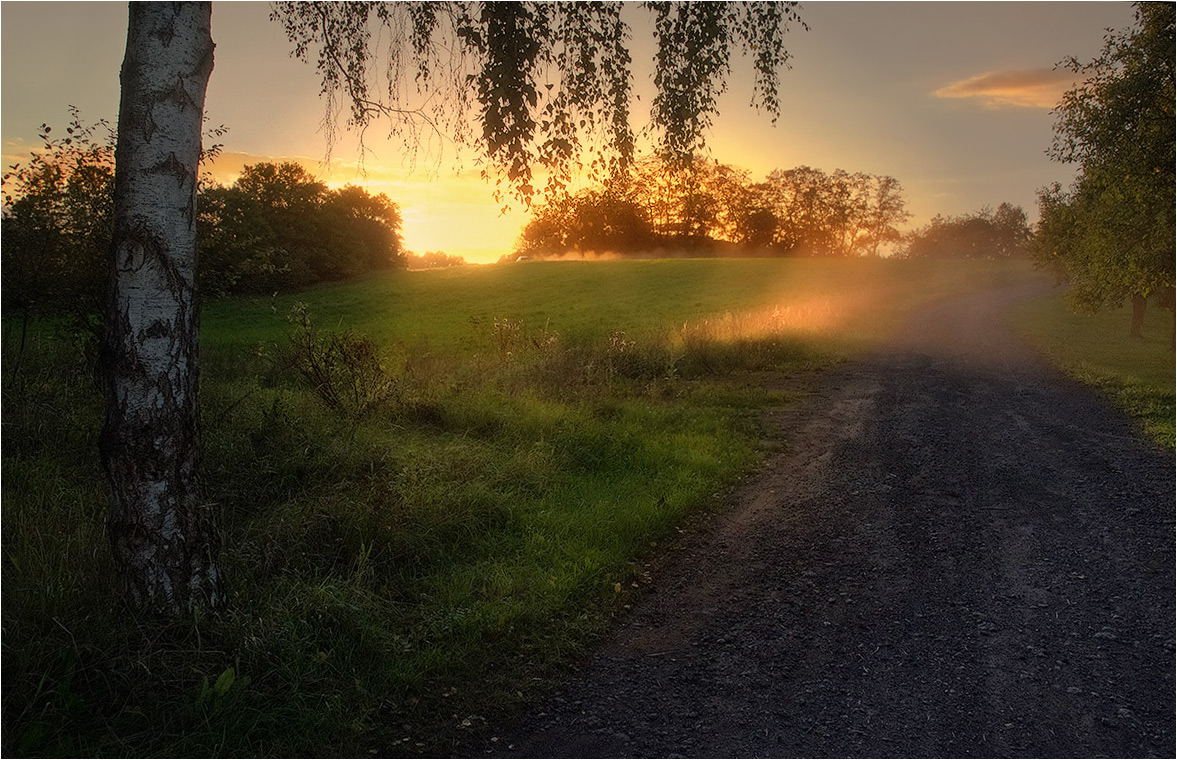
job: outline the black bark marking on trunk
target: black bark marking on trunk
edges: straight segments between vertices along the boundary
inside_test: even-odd
[[[186,88],[183,79],[177,78],[174,84],[166,93],[164,98],[179,105],[183,108],[197,108],[198,106]]]
[[[146,330],[140,331],[141,339],[155,339],[167,337],[170,333],[169,327],[165,322],[157,320]]]
[[[168,22],[161,25],[156,34],[165,47],[169,47],[175,36],[175,19],[180,12],[179,3],[173,3],[173,18]]]
[[[185,182],[193,181],[193,175],[185,165],[176,157],[175,153],[171,153],[165,161],[153,167],[152,172],[159,174],[168,175],[176,178],[178,184],[182,187]]]
[[[126,595],[135,604],[173,615],[194,606],[216,606],[222,596],[213,561],[216,549],[209,511],[198,504],[195,478],[199,441],[195,376],[180,379],[184,399],[177,399],[173,367],[153,372],[139,351],[138,340],[171,338],[168,354],[189,363],[196,361],[195,326],[184,327],[194,319],[186,286],[159,241],[141,230],[121,230],[119,242],[135,272],[149,265],[162,275],[160,279],[172,297],[174,322],[155,321],[131,340],[131,316],[126,310],[119,314],[125,340],[108,353],[116,359],[115,374],[140,387],[139,397],[154,395],[156,402],[146,409],[133,406],[131,399],[114,389],[103,439],[104,462],[114,488],[110,528],[113,550],[126,580]]]

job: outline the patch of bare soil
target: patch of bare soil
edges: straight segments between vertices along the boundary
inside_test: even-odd
[[[514,728],[500,727],[497,741],[465,748],[462,753],[553,757],[1174,756],[1174,457],[1145,443],[1127,421],[1090,392],[1053,370],[1011,336],[1002,317],[1026,292],[1008,290],[958,298],[925,310],[890,348],[821,377],[817,394],[770,420],[782,449],[733,497],[731,509],[692,537],[606,644],[574,679]]]

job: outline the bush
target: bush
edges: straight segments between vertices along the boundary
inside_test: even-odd
[[[323,335],[314,327],[305,304],[296,303],[288,318],[294,327],[288,344],[281,354],[282,360],[298,373],[327,408],[354,417],[361,417],[397,396],[397,381],[383,367],[376,346],[367,338],[346,332]]]

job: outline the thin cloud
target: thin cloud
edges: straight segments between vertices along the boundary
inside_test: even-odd
[[[1033,69],[992,72],[983,74],[949,84],[935,91],[936,97],[961,99],[974,98],[987,108],[1017,107],[1036,108],[1053,108],[1058,104],[1064,92],[1074,86],[1076,79],[1075,73],[1066,70]]]

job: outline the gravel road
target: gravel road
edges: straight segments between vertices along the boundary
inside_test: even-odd
[[[1027,292],[1008,290],[957,298],[926,309],[891,347],[822,376],[812,397],[771,417],[781,448],[732,498],[732,508],[687,541],[611,638],[570,682],[516,726],[470,754],[564,757],[692,757],[1175,756],[1174,649],[1174,456],[1142,441],[1127,421],[1087,390],[1054,371],[1013,337],[1002,317]]]

